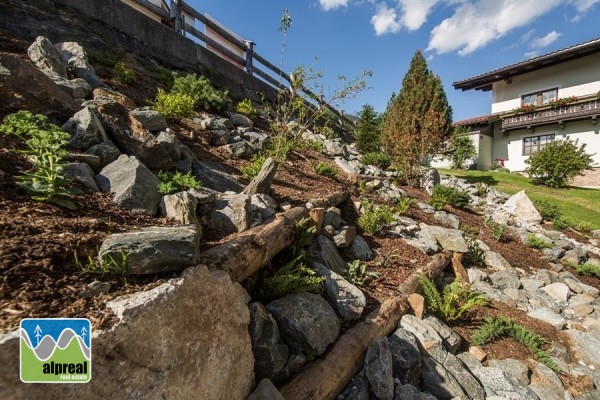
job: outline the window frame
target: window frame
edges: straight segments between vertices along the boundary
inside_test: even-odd
[[[522,142],[522,156],[530,156],[536,152],[542,149],[549,143],[553,142],[555,139],[556,133],[546,134],[533,136],[523,137]],[[542,144],[542,140],[545,142]]]
[[[549,105],[553,101],[558,100],[558,86],[553,88],[545,89],[540,91],[532,92],[521,95],[521,106],[530,105],[538,106],[542,106]],[[554,92],[554,97],[544,103],[544,94],[550,92]],[[535,95],[536,99],[535,103],[525,102],[525,98],[529,97]]]

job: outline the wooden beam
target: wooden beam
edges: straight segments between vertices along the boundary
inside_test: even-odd
[[[245,43],[220,26],[216,24],[209,18],[197,11],[187,3],[181,0],[182,10],[183,10],[195,18],[232,44],[245,52],[246,48]]]
[[[291,81],[289,76],[290,75],[285,72],[268,61],[257,53],[254,53],[254,58],[266,67],[272,71],[278,76],[279,76],[288,82],[291,83]]]

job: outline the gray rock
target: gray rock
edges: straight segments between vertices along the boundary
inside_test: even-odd
[[[28,48],[27,53],[30,59],[38,69],[45,71],[51,71],[66,79],[68,78],[66,68],[61,59],[60,55],[50,40],[43,36],[38,36],[33,44]]]
[[[283,338],[294,350],[317,356],[323,353],[328,345],[335,341],[339,333],[340,323],[333,309],[320,295],[309,293],[298,293],[289,295],[273,301],[266,307],[276,320]]]
[[[442,339],[435,329],[428,324],[412,315],[406,314],[401,319],[399,325],[402,328],[412,333],[416,338],[424,350],[427,351],[431,348],[436,347],[442,347]]]
[[[417,202],[417,208],[418,208],[425,213],[430,214],[434,214],[436,210],[435,211],[434,207],[428,204],[420,202]]]
[[[79,162],[84,163],[90,166],[92,170],[97,171],[100,165],[101,160],[100,157],[92,154],[84,153],[79,153],[69,152],[65,159],[69,161],[75,162]]]
[[[350,246],[344,249],[344,253],[347,257],[364,261],[367,261],[373,259],[374,255],[366,240],[360,235],[356,235]]]
[[[428,168],[424,173],[422,179],[422,186],[430,196],[432,194],[435,186],[440,184],[441,180],[439,172],[434,168]]]
[[[75,76],[84,79],[93,88],[103,86],[103,83],[97,75],[94,68],[88,61],[84,48],[75,42],[65,42],[54,44],[59,53],[62,60],[67,66],[67,71]]]
[[[568,286],[564,283],[560,282],[556,282],[545,286],[541,289],[553,298],[558,301],[566,302],[568,299],[570,291]]]
[[[235,127],[246,127],[252,129],[253,125],[253,121],[249,118],[241,114],[236,113],[232,113],[229,118],[232,123]]]
[[[436,397],[430,394],[421,392],[414,386],[410,384],[403,384],[399,385],[397,384],[395,389],[394,396],[393,400],[437,400]]]
[[[474,355],[468,352],[462,352],[464,353],[459,353],[457,356],[470,371],[474,368],[478,367],[482,367],[483,365]]]
[[[313,242],[310,247],[309,251],[313,260],[324,265],[331,270],[341,275],[344,275],[346,270],[346,263],[340,255],[334,243],[330,239],[320,234]]]
[[[550,310],[555,313],[560,313],[561,309],[557,302],[545,292],[540,290],[536,291],[523,291],[528,296],[530,305],[533,309],[546,308]]]
[[[568,264],[578,264],[582,263],[586,261],[588,257],[587,251],[585,251],[582,247],[579,246],[567,251],[561,259],[562,262]]]
[[[434,218],[441,223],[446,226],[450,227],[454,229],[458,229],[460,224],[460,221],[458,217],[454,215],[446,213],[447,212],[441,211],[436,211],[434,214]]]
[[[521,283],[517,275],[511,272],[507,271],[497,271],[489,276],[494,286],[500,289],[504,289],[509,288],[520,289]]]
[[[425,254],[429,255],[439,252],[440,248],[436,239],[428,235],[422,235],[419,229],[416,233],[416,238],[403,238],[403,241],[412,246],[424,252]]]
[[[218,130],[211,130],[210,143],[211,145],[216,146],[220,146],[225,145],[230,141],[231,135],[231,131],[227,130],[220,130],[216,129]]]
[[[194,161],[192,168],[192,173],[198,180],[202,182],[203,186],[220,192],[232,191],[238,193],[242,191],[243,187],[235,178],[228,174],[224,168],[219,163],[213,162],[208,162]],[[255,194],[253,193],[245,193],[248,194]]]
[[[469,251],[468,245],[461,231],[456,229],[445,228],[437,226],[424,226],[419,233],[419,236],[428,236],[435,239],[440,245],[444,249],[455,252],[465,253]]]
[[[358,162],[354,161],[349,161],[341,157],[335,157],[334,160],[336,164],[344,173],[349,174],[359,174],[361,170],[360,168],[360,164]]]
[[[461,361],[453,354],[445,352],[445,358],[441,365],[453,376],[465,392],[468,398],[475,399],[481,399],[485,398],[485,392],[482,386],[469,371]]]
[[[470,370],[483,385],[488,399],[492,396],[498,396],[510,400],[540,400],[536,394],[530,389],[521,383],[515,378],[498,368],[482,367],[478,367]]]
[[[307,356],[299,352],[291,353],[286,363],[282,370],[273,378],[273,382],[280,384],[288,380],[292,376],[300,370],[307,362]],[[312,355],[309,356],[312,358]]]
[[[571,342],[574,355],[577,361],[581,361],[588,365],[592,365],[596,369],[600,369],[600,353],[598,350],[600,347],[600,331],[591,329],[586,332],[582,332],[570,328],[563,333],[568,336]]]
[[[543,219],[531,201],[527,196],[523,190],[510,197],[504,204],[502,209],[504,209],[522,221],[529,225],[538,225]]]
[[[494,368],[498,368],[517,379],[520,383],[526,386],[530,384],[530,379],[529,377],[530,373],[529,369],[525,364],[518,360],[510,358],[505,359],[493,359],[488,361],[488,366]]]
[[[330,156],[334,156],[332,157],[339,156],[345,158],[347,158],[347,153],[345,150],[343,146],[342,146],[338,143],[334,141],[328,139],[323,142],[324,146],[325,153]]]
[[[325,288],[329,296],[334,302],[337,310],[341,317],[345,321],[354,321],[360,318],[366,304],[366,299],[361,290],[347,281],[340,275],[332,271],[323,265],[318,263],[314,263],[314,267],[319,275],[325,277]]]
[[[281,394],[269,379],[265,378],[259,381],[259,383],[253,392],[248,396],[247,400],[285,400]]]
[[[81,183],[93,192],[99,192],[100,190],[96,184],[94,171],[92,169],[88,164],[82,163],[67,163],[63,168],[63,172],[66,177],[74,178],[74,180]]]
[[[80,78],[77,78],[70,80],[60,78],[57,80],[55,80],[56,85],[73,97],[75,99],[83,100],[88,97],[92,90],[91,86],[84,80]]]
[[[562,395],[560,395],[550,387],[539,384],[532,384],[527,387],[531,390],[542,400],[563,400],[566,398]]]
[[[251,220],[251,206],[250,197],[242,193],[237,195],[227,195],[223,196],[214,202],[213,206],[209,214],[209,219],[207,227],[217,232],[223,236],[230,234],[244,231],[249,228]]]
[[[339,208],[335,207],[331,207],[326,210],[324,214],[323,225],[330,225],[337,229],[340,227],[341,221],[341,211]]]
[[[420,378],[421,358],[417,343],[417,339],[411,332],[402,328],[398,328],[389,338],[389,346],[392,357],[393,371],[393,376],[403,384],[409,384],[418,386]]]
[[[10,76],[11,75],[11,71],[7,68],[0,64],[0,75],[6,76]]]
[[[585,294],[595,298],[599,296],[600,290],[592,286],[585,284],[578,280],[571,278],[564,278],[564,282],[569,288],[571,290],[576,293],[581,294]]]
[[[558,314],[547,308],[539,308],[527,313],[530,317],[541,320],[550,324],[560,330],[566,325],[566,320]]]
[[[161,198],[158,188],[160,181],[146,166],[133,156],[121,155],[118,159],[105,167],[102,170],[96,177],[96,181],[100,189],[105,192],[109,192],[113,193],[113,199],[119,206],[137,213],[155,215]]]
[[[484,261],[487,266],[497,271],[509,271],[515,273],[515,270],[502,255],[496,252],[490,251],[484,251]]]
[[[254,367],[256,379],[271,378],[284,367],[289,355],[289,350],[287,345],[282,342],[277,324],[273,317],[267,311],[263,305],[257,302],[249,304],[250,316],[250,321],[249,330],[252,343],[252,347],[255,360]]]
[[[372,390],[378,400],[392,400],[394,395],[394,382],[392,374],[392,358],[389,346],[388,338],[384,336],[373,341],[368,347],[365,358],[365,374],[370,384]]]
[[[525,290],[536,290],[544,286],[543,282],[539,280],[530,278],[521,278],[520,280],[522,285]]]
[[[488,279],[488,274],[483,271],[482,270],[477,268],[471,267],[472,268],[467,268],[467,272],[469,280],[469,282],[482,281],[484,281]]]
[[[434,329],[442,339],[444,346],[449,353],[455,354],[459,347],[461,343],[461,337],[453,330],[437,318],[433,316],[427,316],[423,321]]]
[[[168,129],[160,132],[157,137],[157,140],[169,155],[169,156],[173,161],[177,161],[181,159],[181,144],[176,134],[172,130]]]
[[[95,171],[98,171],[105,167],[109,164],[117,160],[121,154],[118,148],[110,141],[107,141],[91,147],[86,151],[86,154],[94,155],[100,158],[100,163]]]
[[[119,267],[125,256],[126,258],[126,273],[131,274],[151,274],[183,269],[187,267],[196,265],[199,253],[199,237],[196,227],[192,225],[171,227],[157,227],[145,228],[138,231],[124,233],[112,234],[103,242],[98,254],[99,262],[108,263],[113,270]]]
[[[262,219],[265,220],[273,216],[276,212],[278,206],[276,201],[270,196],[266,194],[260,193],[262,194],[255,194],[250,196],[251,206],[256,208],[256,211],[260,214]]]
[[[339,233],[335,234],[332,238],[337,248],[345,248],[349,246],[354,240],[356,236],[356,228],[353,226],[345,226],[340,229]]]
[[[61,128],[65,131],[71,133],[72,137],[69,141],[69,146],[82,150],[87,150],[92,146],[97,145],[108,140],[108,136],[95,109],[91,107],[85,107],[70,118]]]
[[[250,131],[251,132],[246,132],[242,133],[242,138],[250,143],[257,149],[262,149],[265,141],[269,138],[267,134]]]
[[[96,297],[102,294],[110,292],[111,284],[107,282],[94,281],[87,285],[86,289],[82,292],[81,296],[84,298],[91,298]]]
[[[370,392],[368,380],[365,376],[364,368],[360,370],[360,371],[351,381],[347,386],[337,398],[338,400],[342,399],[345,400],[370,400]]]
[[[227,144],[222,146],[228,154],[237,159],[250,159],[254,155],[256,151],[254,147],[248,142],[244,140],[235,143]]]
[[[512,299],[501,291],[493,287],[488,283],[484,281],[476,281],[471,283],[471,288],[474,290],[482,293],[488,297],[488,298],[497,300],[502,301],[508,301]]]
[[[467,396],[460,384],[452,374],[441,364],[427,354],[423,354],[422,357],[421,380],[421,386],[425,388],[434,395],[437,399],[445,399],[449,400],[456,397],[467,398]]]
[[[168,126],[166,119],[159,112],[154,110],[150,107],[146,106],[147,107],[140,107],[135,109],[130,112],[135,118],[141,122],[145,129],[152,132],[166,130]]]
[[[248,185],[243,192],[250,195],[260,193],[267,193],[269,190],[277,170],[278,164],[275,160],[269,157],[264,163],[259,173]]]
[[[206,118],[196,122],[199,122],[203,129],[212,130],[230,130],[234,128],[234,126],[230,119],[226,118],[210,116]]]
[[[183,225],[187,225],[191,224],[197,226],[200,236],[202,236],[202,226],[197,216],[196,211],[198,204],[197,198],[187,191],[183,191],[170,195],[166,195],[162,197],[159,208],[159,215],[174,219]]]
[[[555,262],[564,256],[565,252],[563,249],[555,247],[556,248],[548,248],[542,249],[542,251],[544,255],[542,258],[543,259],[550,262]]]
[[[531,380],[531,385],[538,385],[543,386],[549,388],[554,392],[561,397],[565,393],[565,388],[562,383],[560,379],[554,371],[547,366],[539,362],[536,362],[533,369],[533,374]]]

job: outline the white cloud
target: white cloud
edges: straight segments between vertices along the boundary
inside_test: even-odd
[[[530,59],[536,57],[540,55],[540,52],[536,50],[532,51],[530,51],[525,53],[524,56],[525,59]]]
[[[394,8],[388,8],[387,3],[380,3],[377,7],[376,13],[371,19],[371,23],[375,30],[377,36],[379,36],[388,33],[395,33],[399,31],[402,25],[398,21],[398,16]]]
[[[540,37],[533,39],[530,43],[530,47],[534,49],[540,49],[546,47],[558,39],[562,34],[557,32],[553,30],[553,31],[542,37]]]
[[[514,29],[522,27],[561,4],[561,0],[479,0],[473,3],[463,2],[456,8],[452,16],[444,20],[432,30],[427,51],[434,51],[439,54],[457,51],[459,55],[467,55],[480,48],[484,47],[490,42],[503,36]]]
[[[349,1],[350,0],[319,0],[319,2],[323,9],[326,11],[332,10],[341,7],[346,7]]]
[[[579,14],[580,13],[584,13],[591,9],[595,4],[600,3],[600,0],[575,0],[574,3],[575,7]]]
[[[397,0],[401,8],[401,16],[400,20],[401,24],[411,31],[418,30],[426,21],[428,16],[433,8],[440,0]]]

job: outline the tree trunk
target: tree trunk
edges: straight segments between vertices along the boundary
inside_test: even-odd
[[[341,191],[335,192],[328,196],[321,198],[310,199],[307,203],[311,203],[314,208],[326,208],[335,206],[341,203],[346,200],[349,194],[348,191],[343,190]]]
[[[286,400],[325,399],[334,399],[358,372],[362,366],[367,348],[377,338],[389,335],[396,327],[400,319],[409,309],[406,296],[421,289],[418,280],[419,276],[424,275],[431,279],[438,275],[450,262],[450,254],[445,252],[435,255],[429,264],[413,272],[399,287],[399,296],[393,298],[386,301],[363,321],[351,328],[337,340],[332,350],[322,359],[307,367],[289,382],[281,388],[281,393]]]
[[[295,207],[279,215],[271,222],[248,230],[232,240],[216,246],[200,254],[198,264],[206,265],[211,270],[219,269],[228,272],[233,281],[241,282],[249,277],[270,261],[273,256],[293,243],[295,223],[301,219],[308,216],[308,210],[303,207]]]

